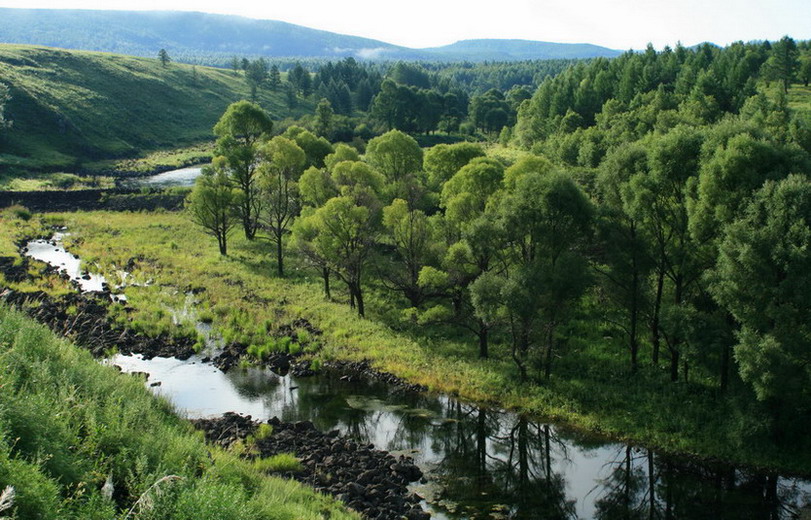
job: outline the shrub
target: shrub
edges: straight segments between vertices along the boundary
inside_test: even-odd
[[[19,205],[13,205],[8,208],[7,211],[9,213],[14,217],[21,220],[25,221],[29,221],[32,217],[32,212],[24,206],[17,204]]]

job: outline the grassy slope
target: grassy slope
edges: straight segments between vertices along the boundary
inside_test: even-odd
[[[150,395],[142,381],[95,362],[88,353],[60,339],[25,316],[0,305],[0,490],[11,484],[16,489],[16,518],[63,519],[117,519],[147,492],[154,508],[137,508],[133,519],[186,519],[190,518],[245,519],[288,519],[357,518],[332,501],[297,483],[267,476],[248,463],[228,453],[206,446],[201,435],[173,414],[167,402]],[[119,511],[99,491],[110,473],[113,477]],[[166,481],[147,491],[155,483],[171,474],[182,479]]]
[[[808,446],[796,446],[796,451],[775,448],[761,438],[747,434],[758,429],[749,417],[741,417],[733,401],[715,397],[712,381],[701,381],[696,374],[693,385],[666,384],[667,374],[646,367],[634,379],[627,376],[627,355],[623,347],[603,338],[592,322],[581,324],[558,362],[551,382],[545,386],[517,384],[515,369],[504,346],[493,345],[493,359],[482,361],[475,358],[476,347],[471,337],[436,334],[431,331],[397,322],[398,307],[387,293],[369,293],[367,309],[371,319],[361,320],[347,307],[341,286],[336,282],[335,293],[342,302],[326,302],[322,296],[320,282],[293,258],[288,259],[290,277],[284,280],[273,277],[274,265],[268,244],[260,242],[247,243],[235,232],[229,245],[230,258],[219,257],[214,241],[195,228],[184,214],[75,213],[63,216],[77,241],[71,247],[87,261],[97,263],[111,273],[114,265],[124,265],[128,259],[143,254],[135,278],[157,280],[153,287],[128,289],[129,303],[139,309],[133,321],[147,323],[169,313],[158,302],[171,302],[172,287],[206,287],[203,298],[216,328],[235,338],[256,329],[256,337],[266,337],[265,323],[278,327],[302,316],[324,331],[322,357],[353,360],[370,359],[376,367],[437,390],[457,395],[467,399],[523,409],[578,426],[670,450],[724,458],[734,461],[807,473],[811,467]],[[183,291],[179,292],[173,305],[182,306]]]
[[[19,169],[73,170],[87,166],[90,161],[136,155],[162,148],[174,148],[212,139],[211,129],[229,103],[249,97],[250,92],[243,78],[226,70],[172,63],[163,68],[158,60],[90,52],[70,51],[34,46],[0,45],[0,79],[10,87],[12,98],[7,107],[7,116],[15,122],[13,128],[0,138],[0,171],[16,165]],[[258,100],[274,117],[290,116],[283,94],[261,91]],[[303,102],[297,113],[311,109]]]

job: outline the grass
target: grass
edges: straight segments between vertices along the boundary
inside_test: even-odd
[[[212,127],[230,103],[250,96],[244,77],[234,75],[229,70],[175,63],[163,68],[158,60],[94,52],[74,51],[35,46],[1,44],[0,49],[0,79],[10,87],[11,98],[6,108],[6,116],[13,121],[13,128],[0,134],[0,173],[53,172],[79,172],[86,169],[103,170],[111,166],[109,160],[144,156],[150,152],[181,147],[195,147],[212,139]],[[288,109],[284,94],[261,90],[257,101],[276,118],[296,117],[312,111],[312,103],[303,100],[293,112]],[[183,153],[166,164],[182,163],[201,153],[189,150],[184,160]],[[134,167],[162,162],[162,157],[153,155]]]
[[[241,519],[358,519],[335,502],[295,482],[266,476],[264,472],[269,467],[292,468],[292,461],[282,458],[264,467],[203,443],[202,434],[175,416],[169,404],[148,392],[141,381],[95,362],[88,353],[62,340],[21,314],[0,305],[0,491],[12,486],[15,494],[10,512],[13,518],[64,519],[183,519],[194,518]],[[108,479],[113,487],[113,500],[106,499],[101,490]]]
[[[388,292],[369,290],[366,319],[359,319],[347,304],[336,283],[337,301],[325,301],[317,275],[306,270],[294,256],[288,257],[289,275],[284,280],[274,276],[273,250],[263,241],[246,242],[237,232],[232,237],[229,257],[220,257],[213,240],[197,229],[183,213],[119,213],[95,212],[58,215],[69,225],[74,242],[67,247],[109,273],[130,262],[137,280],[155,280],[155,285],[129,289],[132,320],[149,324],[154,301],[163,286],[206,289],[199,295],[204,309],[209,309],[213,328],[229,340],[243,341],[260,352],[267,337],[289,336],[290,325],[302,318],[324,332],[318,338],[317,362],[335,359],[353,361],[370,360],[373,366],[434,390],[462,397],[467,400],[523,410],[578,427],[670,451],[725,459],[733,462],[805,473],[811,472],[811,451],[806,443],[778,449],[764,436],[763,419],[736,399],[744,389],[718,397],[712,375],[693,369],[691,384],[670,384],[665,370],[645,366],[637,376],[629,377],[627,355],[619,340],[609,338],[609,329],[594,321],[592,309],[583,308],[548,384],[520,384],[506,346],[494,343],[490,360],[478,360],[474,339],[445,330],[424,328],[402,321],[399,303]],[[312,339],[294,332],[294,341]],[[642,351],[639,358],[649,360],[650,352]],[[317,349],[306,346],[305,351],[313,354]]]
[[[297,472],[302,471],[303,467],[298,459],[295,455],[287,453],[282,453],[266,458],[257,458],[252,461],[252,467],[258,471],[269,473],[276,473]]]

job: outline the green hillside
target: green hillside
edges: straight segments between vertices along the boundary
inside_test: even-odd
[[[0,82],[9,85],[11,97],[5,115],[13,121],[13,128],[0,135],[0,172],[12,170],[80,170],[93,161],[134,156],[162,148],[185,146],[211,139],[211,128],[231,102],[248,97],[250,93],[244,78],[226,70],[174,63],[163,67],[158,60],[91,52],[71,51],[34,46],[0,45]],[[275,119],[312,110],[310,104],[300,100],[295,114],[291,114],[283,92],[259,92],[258,101]]]

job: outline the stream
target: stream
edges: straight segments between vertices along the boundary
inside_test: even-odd
[[[138,177],[129,179],[122,181],[122,186],[138,188],[143,187],[158,188],[181,187],[188,187],[193,186],[196,179],[201,173],[202,166],[192,166],[143,177]]]
[[[233,369],[225,374],[196,355],[185,361],[169,358],[142,359],[140,355],[116,355],[108,361],[126,372],[147,372],[150,389],[172,401],[179,413],[189,418],[211,417],[231,410],[263,421],[275,416],[286,422],[310,420],[322,431],[335,429],[393,453],[411,456],[426,474],[422,482],[414,484],[412,489],[425,498],[424,506],[436,519],[655,519],[777,519],[808,518],[811,513],[811,481],[699,461],[689,456],[670,455],[607,440],[523,415],[483,408],[442,395],[402,392],[381,383],[326,370],[314,377],[281,376],[265,369]],[[28,244],[28,255],[50,263],[66,253],[59,240]]]

